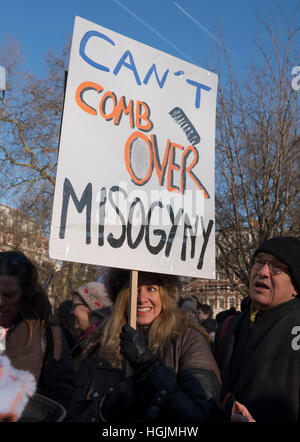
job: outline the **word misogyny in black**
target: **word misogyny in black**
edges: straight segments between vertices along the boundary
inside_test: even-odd
[[[196,215],[193,220],[181,207],[177,210],[171,204],[165,204],[160,200],[152,201],[146,208],[144,202],[138,197],[134,198],[126,212],[121,210],[118,201],[128,199],[128,195],[125,189],[117,185],[110,188],[102,187],[100,191],[100,200],[93,204],[93,187],[91,182],[87,184],[82,194],[78,197],[70,180],[66,177],[64,182],[59,234],[59,239],[64,239],[66,234],[68,213],[71,199],[78,213],[85,213],[85,244],[92,244],[91,224],[92,214],[97,213],[98,230],[97,241],[99,247],[103,247],[107,243],[111,248],[119,249],[126,244],[131,249],[136,249],[141,243],[145,244],[149,253],[153,255],[163,253],[166,258],[170,257],[175,240],[181,244],[180,260],[195,259],[196,269],[202,269],[207,246],[214,222],[213,220],[209,220],[206,227],[203,216]],[[120,226],[120,231],[118,235],[108,230],[113,227],[106,222],[108,209],[113,210]],[[153,219],[159,215],[158,211],[168,215],[169,219],[166,226],[155,226]],[[137,211],[139,215],[139,222],[137,227],[135,222]],[[188,248],[190,252],[188,258]]]

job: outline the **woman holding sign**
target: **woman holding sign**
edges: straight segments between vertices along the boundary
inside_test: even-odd
[[[209,347],[207,334],[202,328],[190,320],[185,313],[176,308],[179,297],[179,279],[175,276],[142,272],[138,273],[137,331],[128,325],[129,287],[130,271],[110,268],[105,282],[107,290],[114,304],[113,313],[104,326],[100,336],[94,339],[86,349],[86,358],[81,370],[81,378],[75,395],[70,413],[70,420],[93,421],[120,423],[184,423],[188,424],[214,420],[216,417],[220,383],[218,369]],[[132,374],[126,376],[126,367],[130,364]]]

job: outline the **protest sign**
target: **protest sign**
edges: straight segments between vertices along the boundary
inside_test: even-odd
[[[207,278],[215,278],[214,181],[214,151],[217,75],[213,73],[76,16],[74,27],[62,124],[50,240],[50,258],[114,267]]]

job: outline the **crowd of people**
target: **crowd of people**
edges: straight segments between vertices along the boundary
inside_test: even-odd
[[[219,313],[214,320],[212,307],[201,303],[194,295],[182,296],[180,278],[174,275],[138,272],[136,327],[129,326],[130,270],[109,268],[103,282],[86,282],[76,289],[53,313],[45,290],[40,283],[35,265],[20,251],[0,252],[0,329],[5,339],[2,364],[32,374],[36,389],[30,396],[19,418],[13,420],[37,422],[42,421],[93,422],[122,424],[199,424],[203,422],[229,422],[300,421],[300,239],[289,236],[269,238],[260,244],[252,258],[248,296],[243,301],[240,312],[233,309]],[[9,420],[7,409],[1,415],[1,394],[5,391],[1,376],[1,362],[0,358],[0,420]]]

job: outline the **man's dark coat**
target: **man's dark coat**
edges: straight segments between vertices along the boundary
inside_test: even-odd
[[[246,406],[256,421],[300,421],[300,302],[297,298],[275,307],[258,313],[252,325],[250,319],[250,314],[248,310],[227,320],[226,331],[222,333],[222,323],[216,334],[216,358],[220,369],[222,381],[221,400],[225,398],[228,393],[232,394],[234,399]]]

